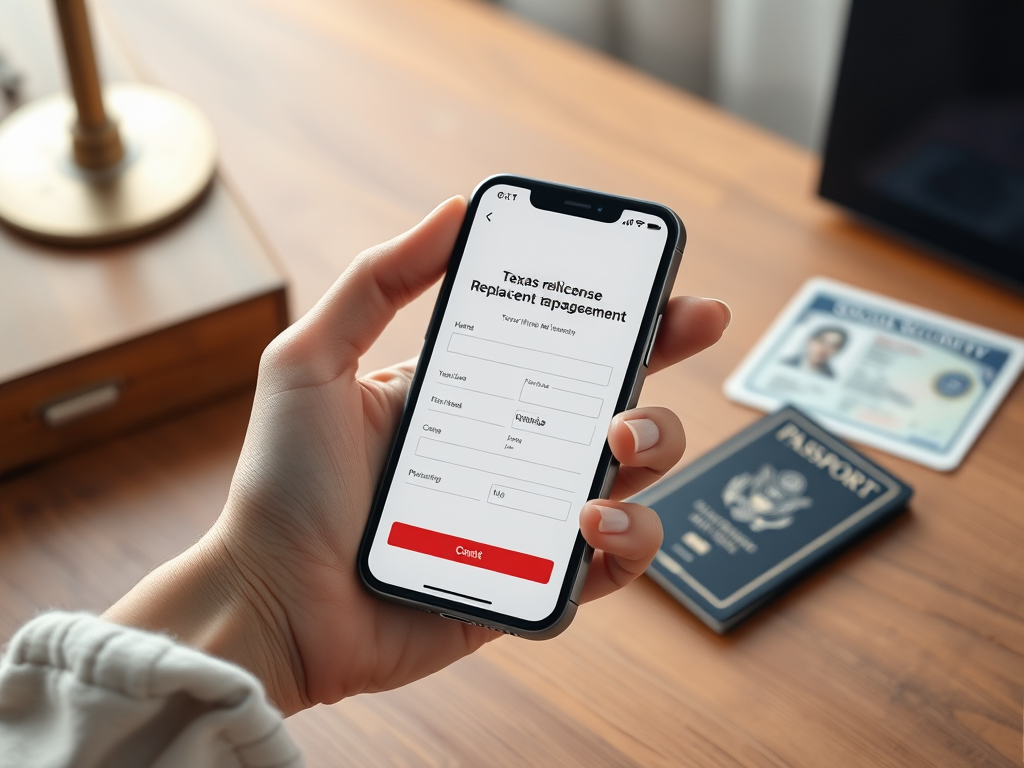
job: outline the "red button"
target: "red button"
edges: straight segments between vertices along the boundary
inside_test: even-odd
[[[548,583],[554,566],[554,561],[413,526],[399,522],[392,524],[388,540],[389,545],[493,571],[544,584]]]

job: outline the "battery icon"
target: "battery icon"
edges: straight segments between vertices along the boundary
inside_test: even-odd
[[[648,229],[656,230],[660,230],[661,226],[658,224],[650,222],[646,224]]]

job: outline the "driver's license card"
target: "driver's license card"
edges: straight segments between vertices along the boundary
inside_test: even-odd
[[[835,433],[945,472],[957,467],[1019,375],[1024,361],[1024,340],[825,278],[812,278],[803,286],[724,385],[728,398],[770,412],[788,403],[798,406]]]

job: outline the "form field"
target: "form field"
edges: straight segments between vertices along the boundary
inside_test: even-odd
[[[527,378],[524,382],[519,399],[523,402],[542,406],[556,410],[576,414],[590,418],[597,418],[600,414],[603,404],[603,399],[553,387],[547,383]]]
[[[513,418],[512,429],[524,431],[555,439],[583,445],[588,445],[592,442],[596,427],[596,423],[590,419],[585,419],[566,413],[541,414],[534,412],[522,410],[517,410]]]
[[[512,478],[572,493],[572,486],[579,479],[579,473],[523,459],[430,438],[423,437],[418,441],[416,451],[417,456],[490,474],[495,476]]]
[[[612,372],[612,367],[578,359],[458,333],[453,333],[447,348],[449,352],[525,370],[557,376],[567,379],[582,381],[600,386],[608,386]]]
[[[513,509],[562,521],[567,520],[571,505],[570,501],[498,485],[492,485],[488,493],[488,503],[494,505]]]

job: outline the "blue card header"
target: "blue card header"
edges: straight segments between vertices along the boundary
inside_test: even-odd
[[[837,299],[823,294],[818,296],[807,306],[801,317],[805,317],[812,312],[826,313],[843,320],[864,326],[875,327],[890,333],[902,335],[946,350],[991,368],[994,374],[998,373],[1007,362],[1009,355],[1007,351],[998,349],[963,334],[958,333],[914,319],[908,318],[864,304],[856,304],[845,299]]]

